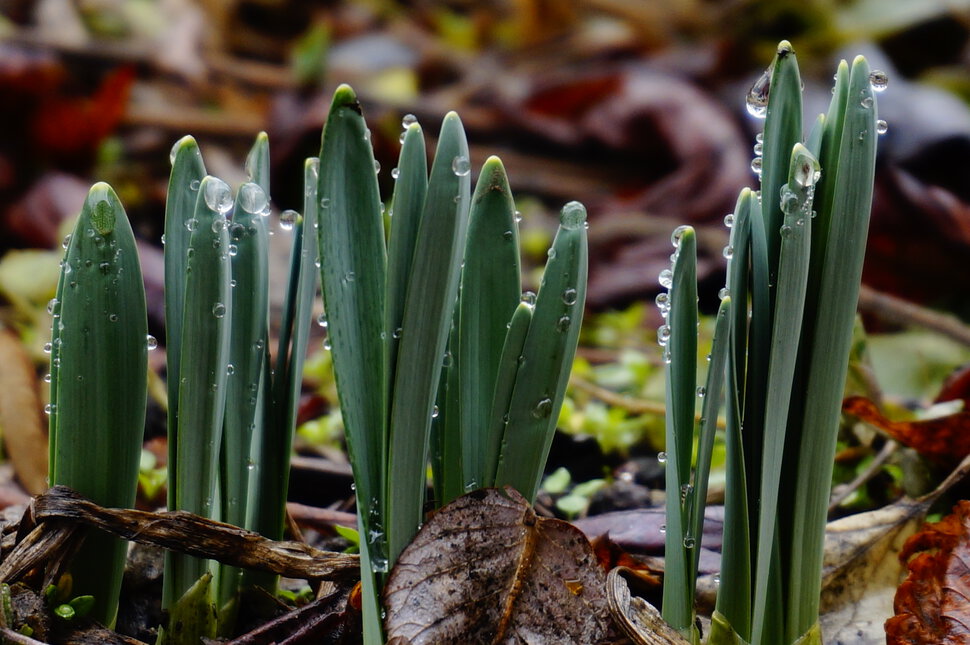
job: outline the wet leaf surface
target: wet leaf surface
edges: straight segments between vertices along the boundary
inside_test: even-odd
[[[964,411],[942,417],[920,421],[893,421],[887,418],[878,410],[873,402],[863,397],[848,397],[843,403],[843,412],[854,416],[882,430],[894,439],[905,445],[914,449],[929,459],[941,465],[952,467],[970,453],[970,412]]]
[[[935,644],[950,645],[970,642],[970,548],[970,501],[965,500],[958,503],[953,512],[941,521],[929,525],[908,540],[899,556],[906,563],[910,574],[897,591],[894,602],[895,616],[885,623],[887,645]]]
[[[389,645],[436,643],[595,643],[615,641],[605,593],[605,577],[584,534],[567,522],[538,518],[523,497],[513,490],[486,489],[463,496],[434,515],[399,558],[383,591],[387,615],[385,626]]]

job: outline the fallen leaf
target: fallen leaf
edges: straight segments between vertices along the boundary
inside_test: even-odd
[[[607,572],[617,567],[625,567],[627,575],[636,577],[640,585],[656,590],[660,588],[662,584],[663,568],[653,568],[650,562],[639,559],[628,553],[611,539],[607,533],[593,539],[590,543],[602,569]]]
[[[40,494],[47,488],[47,436],[41,422],[41,407],[35,369],[19,338],[6,329],[0,329],[0,362],[4,367],[0,371],[0,428],[6,450],[13,464],[17,476],[24,488],[32,494]]]
[[[927,458],[943,466],[953,466],[970,453],[970,412],[965,411],[929,420],[905,422],[891,421],[879,412],[874,403],[863,397],[847,397],[843,403],[843,412],[854,416],[882,430],[894,439],[905,445],[914,449]]]
[[[624,567],[618,567],[610,571],[607,580],[607,591],[609,607],[614,619],[628,637],[637,645],[688,645],[688,641],[665,622],[657,609],[640,597],[632,596],[626,579],[632,572]]]
[[[588,541],[578,529],[564,521],[538,518],[524,498],[512,489],[485,489],[463,496],[436,513],[401,554],[388,579],[384,592],[385,623],[388,645],[462,643],[583,643],[610,642],[614,630],[607,605],[604,573],[598,565]]]
[[[970,594],[970,552],[967,545],[970,540],[970,501],[963,500],[958,503],[952,513],[939,522],[930,524],[908,540],[899,555],[900,560],[907,563],[909,574],[897,591],[894,603],[895,616],[885,622],[887,645],[911,645],[915,644],[954,645],[970,642],[970,610],[967,605]]]

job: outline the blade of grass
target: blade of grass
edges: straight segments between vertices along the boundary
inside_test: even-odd
[[[663,592],[662,613],[664,620],[693,642],[697,640],[693,632],[693,587],[690,583],[690,556],[685,544],[689,523],[682,494],[689,482],[691,457],[694,437],[694,417],[696,392],[697,331],[696,238],[693,228],[679,226],[673,237],[677,249],[673,265],[667,322],[657,333],[662,342],[666,336],[665,358],[666,368],[666,491],[665,576]]]
[[[206,172],[198,146],[192,137],[185,136],[173,145],[172,167],[166,200],[164,243],[166,348],[168,404],[168,445],[169,463],[173,463],[177,456],[178,395],[180,374],[183,308],[185,293],[185,273],[190,234],[186,224],[194,215],[200,184]],[[168,485],[168,498],[171,505],[176,493],[178,482],[170,478]]]
[[[844,387],[870,214],[876,150],[876,105],[869,79],[870,70],[865,58],[857,57],[853,62],[848,82],[848,93],[837,161],[829,161],[830,172],[835,173],[830,220],[819,287],[820,299],[817,307],[806,401],[796,487],[793,525],[801,528],[793,535],[791,576],[803,583],[789,588],[790,627],[797,636],[808,632],[817,621],[824,532],[841,401]]]
[[[519,368],[525,342],[532,319],[533,309],[531,305],[522,302],[518,304],[512,315],[503,345],[502,353],[497,367],[495,387],[492,396],[492,405],[489,414],[488,436],[485,441],[486,458],[485,473],[482,483],[483,487],[491,487],[496,485],[495,480],[500,455],[502,451],[502,443],[509,420],[509,408]]]
[[[54,347],[51,370],[53,420],[51,430],[53,452],[51,485],[64,484],[101,505],[128,509],[134,504],[147,401],[147,318],[145,296],[135,240],[126,215],[113,189],[101,182],[91,188],[74,229],[62,267],[62,287],[56,306]],[[75,595],[91,594],[96,598],[92,616],[106,625],[114,624],[127,551],[126,542],[92,530],[71,566]]]
[[[459,373],[458,362],[455,357],[458,353],[458,332],[456,320],[452,325],[439,381],[439,387],[436,397],[436,404],[432,413],[431,434],[432,466],[433,479],[435,484],[435,508],[440,507],[466,493],[462,472],[462,449],[460,429]],[[458,309],[456,305],[455,318],[457,319]]]
[[[386,262],[382,216],[372,148],[365,137],[366,127],[356,95],[350,87],[342,84],[335,92],[323,133],[318,184],[319,214],[318,238],[323,292],[335,377],[357,493],[361,540],[362,566],[364,640],[368,645],[382,641],[375,571],[387,571],[387,555],[383,525],[384,502],[383,481],[387,411],[386,343],[382,335],[385,317],[384,297]]]
[[[466,235],[470,186],[467,143],[460,119],[453,111],[444,117],[413,255],[422,260],[411,265],[396,363],[389,430],[389,446],[387,464],[387,485],[386,527],[391,563],[410,541],[423,519],[423,507],[426,494],[426,473],[431,418],[458,287],[459,269]]]
[[[496,486],[512,485],[529,500],[534,501],[554,434],[578,341],[586,295],[588,256],[585,208],[577,202],[569,202],[561,210],[559,228],[550,250],[522,353],[508,410],[509,419],[505,429],[496,476]]]
[[[519,253],[515,208],[504,167],[498,157],[490,157],[483,166],[470,207],[468,235],[461,278],[458,365],[460,377],[461,457],[464,490],[478,489],[486,479],[490,414],[500,361],[509,323],[520,300],[521,286]]]
[[[779,581],[783,572],[773,572],[770,563],[777,549],[779,502],[783,474],[778,465],[783,463],[789,411],[805,303],[810,255],[812,202],[819,171],[818,160],[801,144],[796,144],[792,150],[788,180],[781,192],[780,207],[785,217],[779,231],[780,251],[767,395],[765,401],[765,444],[761,480],[754,606],[754,639],[755,643],[774,642],[763,630],[768,613],[776,613],[784,599],[771,596],[775,583],[769,579],[775,575]],[[784,557],[788,554],[777,553],[777,557]]]
[[[233,206],[230,188],[219,179],[207,175],[202,181],[193,217],[185,223],[190,235],[186,261],[178,400],[177,452],[175,461],[169,464],[170,479],[178,482],[171,510],[185,510],[206,517],[212,517],[224,416],[232,305],[230,283],[231,275],[226,214]],[[188,556],[169,553],[163,591],[163,604],[172,613],[167,638],[180,642],[181,634],[195,634],[198,628],[182,619],[200,611],[178,601],[210,569],[207,561]]]
[[[227,377],[220,494],[223,500],[221,514],[224,522],[249,529],[249,493],[250,475],[254,465],[252,458],[253,440],[262,434],[261,395],[266,357],[269,299],[268,237],[263,214],[269,206],[265,191],[257,183],[245,183],[239,190],[229,231],[231,248],[230,256],[233,311],[230,324],[229,363],[232,373]],[[221,565],[219,580],[219,604],[221,610],[235,598],[242,573],[240,569]],[[219,622],[233,622],[232,611]]]

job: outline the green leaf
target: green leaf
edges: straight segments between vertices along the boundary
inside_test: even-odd
[[[51,417],[52,485],[67,485],[100,505],[122,508],[134,505],[147,401],[147,319],[144,289],[135,240],[125,212],[113,190],[101,182],[91,188],[78,219],[62,265],[61,289],[53,306],[54,322],[51,374],[52,390]],[[71,567],[77,590],[98,598],[94,616],[108,626],[114,621],[126,553],[126,543],[103,533],[91,534]]]
[[[534,500],[555,431],[568,377],[576,350],[586,296],[588,257],[585,208],[577,202],[570,202],[562,208],[559,229],[551,247],[526,338],[508,409],[508,422],[506,426],[496,476],[496,486],[512,485],[529,500]]]
[[[460,373],[461,459],[465,489],[479,488],[486,479],[490,414],[503,347],[511,318],[520,300],[521,287],[517,227],[515,219],[515,208],[504,167],[498,157],[490,157],[483,166],[471,204],[467,241],[461,278],[459,330],[458,369]]]
[[[518,305],[513,313],[505,339],[496,374],[496,381],[489,418],[488,435],[485,442],[486,461],[485,474],[482,483],[483,487],[495,487],[496,474],[502,449],[502,443],[509,420],[509,409],[521,361],[524,346],[533,315],[533,307],[523,302]]]
[[[413,263],[409,277],[396,364],[389,430],[389,446],[387,466],[387,533],[391,563],[409,542],[423,520],[430,423],[457,292],[461,255],[464,249],[470,188],[467,143],[461,121],[454,112],[444,117],[414,252],[420,263]]]
[[[219,179],[209,176],[202,180],[194,214],[185,224],[190,232],[186,263],[178,399],[177,451],[174,462],[169,462],[171,499],[170,506],[173,510],[185,510],[206,517],[212,517],[224,417],[232,306],[230,282],[231,273],[226,215],[232,207],[232,197],[229,187]],[[163,603],[168,609],[209,569],[206,561],[183,555],[168,554]]]
[[[361,543],[365,642],[380,640],[379,613],[373,570],[386,571],[387,559],[383,523],[384,506],[383,475],[385,464],[385,431],[387,416],[386,338],[382,336],[385,322],[385,280],[386,262],[383,225],[373,152],[365,134],[367,130],[356,95],[350,87],[342,84],[335,92],[323,133],[318,184],[319,213],[318,238],[322,285],[334,369],[349,454],[354,472],[362,534],[368,537]]]

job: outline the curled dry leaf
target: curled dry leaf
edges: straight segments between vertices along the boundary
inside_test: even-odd
[[[895,616],[885,622],[887,645],[912,645],[917,644],[954,645],[970,642],[970,548],[970,501],[965,500],[958,503],[951,514],[939,522],[930,524],[907,541],[900,554],[900,560],[907,563],[909,574],[896,593],[894,604]]]
[[[626,579],[632,572],[625,567],[615,567],[607,576],[607,592],[609,607],[614,619],[628,637],[637,645],[688,645],[688,641],[663,620],[658,610],[641,598],[632,596]]]
[[[964,411],[954,414],[922,421],[902,422],[891,421],[879,412],[874,403],[863,397],[848,397],[843,403],[843,412],[854,416],[882,430],[899,442],[914,449],[929,459],[941,465],[952,467],[970,453],[970,412]]]
[[[390,575],[384,590],[385,626],[389,645],[467,643],[521,643],[591,644],[613,641],[613,630],[605,594],[605,577],[584,534],[567,522],[538,518],[526,500],[514,490],[483,489],[464,496],[437,512],[402,553]]]

